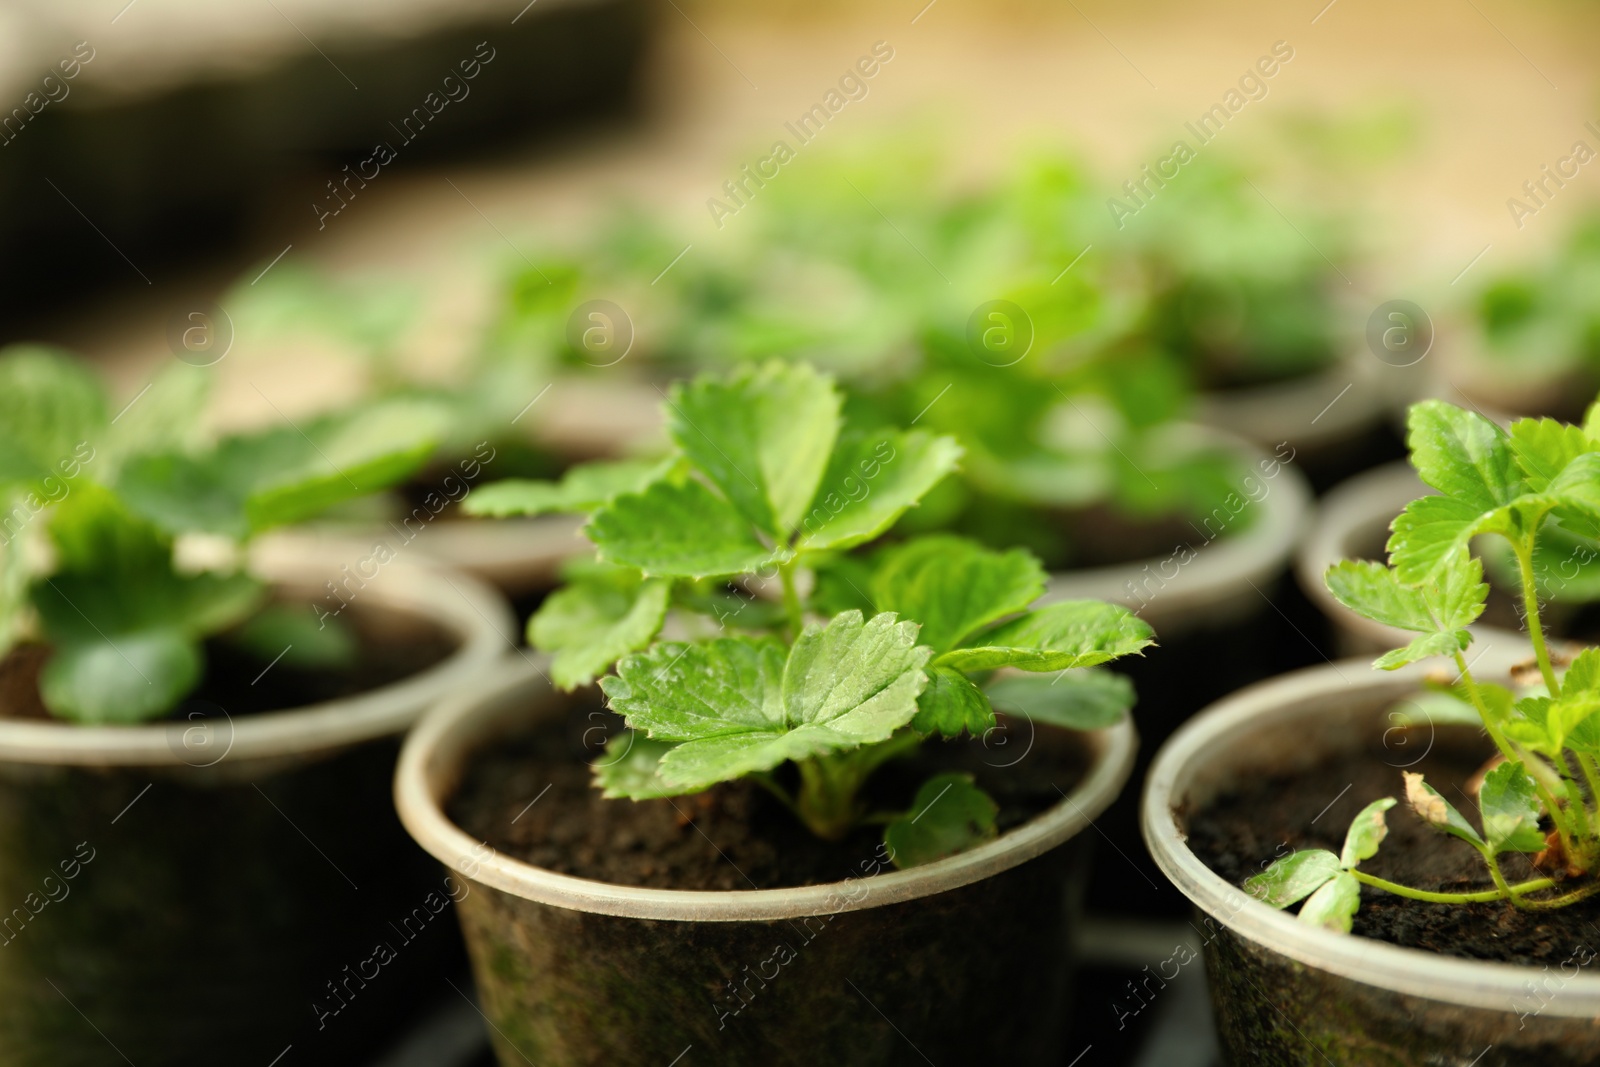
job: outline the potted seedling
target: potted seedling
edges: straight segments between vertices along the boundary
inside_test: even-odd
[[[319,344],[345,357],[365,395],[390,401],[420,401],[442,413],[434,453],[398,486],[331,509],[314,527],[297,530],[296,539],[380,541],[474,574],[533,604],[551,587],[561,562],[583,549],[572,522],[555,516],[498,525],[457,522],[460,502],[487,481],[513,477],[549,477],[588,457],[626,453],[630,447],[614,426],[610,437],[582,436],[605,407],[609,423],[629,420],[628,408],[611,390],[600,394],[568,381],[587,363],[612,363],[624,356],[631,328],[613,310],[595,310],[596,321],[569,335],[569,319],[578,314],[589,278],[577,265],[553,261],[497,272],[487,288],[492,298],[484,322],[464,352],[415,351],[420,305],[417,293],[402,280],[382,277],[336,278],[291,260],[249,283],[241,281],[224,299],[240,332],[271,341]],[[647,408],[652,420],[656,394],[651,392]]]
[[[206,442],[196,431],[210,372],[177,364],[112,416],[99,380],[63,353],[13,348],[0,356],[0,480],[6,596],[0,608],[0,894],[0,1064],[104,1062],[110,1048],[139,1063],[197,1064],[265,1057],[315,1043],[336,1059],[365,1053],[414,978],[399,966],[342,1012],[330,993],[380,936],[441,885],[393,819],[385,788],[402,732],[425,707],[502,656],[511,619],[502,601],[471,579],[418,568],[391,554],[377,558],[247,553],[256,535],[405,479],[432,451],[439,418],[424,405],[377,405]],[[436,934],[411,950],[416,961],[449,949],[448,934]]]
[[[1600,386],[1600,305],[1593,294],[1600,277],[1600,215],[1590,212],[1571,228],[1561,247],[1548,257],[1496,277],[1481,289],[1464,316],[1468,339],[1451,363],[1440,365],[1450,387],[1479,409],[1505,421],[1520,415],[1548,415],[1572,419],[1582,413],[1582,402]]]
[[[1347,662],[1289,675],[1222,701],[1181,731],[1156,760],[1144,802],[1146,839],[1167,875],[1209,916],[1206,952],[1223,1043],[1237,1063],[1593,1063],[1600,1054],[1600,979],[1590,972],[1600,849],[1596,828],[1600,769],[1600,649],[1555,650],[1542,622],[1534,561],[1540,535],[1553,529],[1594,542],[1600,527],[1600,406],[1579,425],[1525,418],[1505,430],[1477,413],[1429,400],[1413,407],[1408,421],[1412,464],[1434,494],[1414,499],[1394,522],[1388,562],[1344,561],[1327,570],[1328,589],[1349,609],[1413,635],[1374,664],[1399,676],[1361,681]],[[1472,629],[1491,591],[1468,543],[1480,534],[1499,538],[1515,560],[1528,628],[1525,643],[1475,650]],[[1421,673],[1433,657],[1444,657],[1448,674]]]
[[[1046,580],[1036,559],[945,535],[884,545],[848,577],[861,608],[824,611],[842,574],[824,564],[875,540],[955,466],[961,450],[948,436],[841,425],[838,389],[809,365],[773,363],[674,387],[665,408],[675,452],[650,475],[488,487],[467,506],[506,513],[547,507],[553,493],[583,511],[600,560],[551,596],[530,624],[531,642],[550,654],[435,712],[409,741],[395,785],[400,814],[416,840],[475,887],[461,910],[483,1005],[502,1064],[653,1064],[694,1052],[718,1063],[904,1062],[916,1046],[956,1058],[1053,1063],[1065,990],[1069,841],[1116,795],[1133,755],[1127,682],[1091,668],[1147,647],[1152,631],[1123,607],[1083,600],[1035,606]]]
[[[1147,296],[1146,312],[1135,333],[1159,351],[1199,394],[1194,417],[1269,447],[1288,440],[1320,486],[1400,453],[1387,424],[1400,374],[1367,352],[1358,328],[1370,308],[1349,308],[1350,275],[1357,271],[1351,227],[1333,213],[1289,205],[1290,222],[1261,189],[1268,179],[1237,162],[1207,158],[1183,165],[1180,175],[1148,198],[1109,239],[1106,255],[1126,254],[1135,264]]]

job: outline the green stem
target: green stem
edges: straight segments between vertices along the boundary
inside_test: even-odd
[[[1472,703],[1478,712],[1487,732],[1505,759],[1523,764],[1533,778],[1537,792],[1556,826],[1568,855],[1572,853],[1572,829],[1570,825],[1571,816],[1556,800],[1551,788],[1544,779],[1548,777],[1537,772],[1533,768],[1546,769],[1536,758],[1519,753],[1496,727],[1462,653],[1458,651],[1454,657],[1462,682]]]
[[[1556,678],[1546,643],[1539,612],[1536,582],[1533,566],[1533,551],[1535,534],[1531,533],[1523,539],[1513,541],[1513,548],[1517,557],[1521,579],[1521,589],[1528,629],[1540,670],[1551,697],[1555,698],[1560,696],[1560,685]]]
[[[1521,906],[1518,895],[1511,890],[1501,871],[1496,857],[1493,851],[1488,848],[1482,848],[1481,852],[1495,884],[1500,893],[1512,900],[1513,904]]]
[[[1550,878],[1537,879],[1511,886],[1500,880],[1500,889],[1460,893],[1436,892],[1417,889],[1399,884],[1355,869],[1349,871],[1358,881],[1396,895],[1434,903],[1459,903],[1492,902],[1549,888],[1557,884]]]
[[[1504,758],[1509,761],[1521,761],[1519,756],[1508,741],[1503,737],[1496,726],[1463,654],[1459,650],[1453,655],[1463,685],[1467,692],[1469,700],[1478,712],[1485,728]]]
[[[815,835],[825,840],[840,840],[858,822],[860,815],[857,806],[857,791],[864,778],[851,763],[820,755],[797,762],[801,786],[797,798],[796,814]]]
[[[793,634],[794,640],[798,638],[803,629],[803,612],[796,588],[793,563],[780,566],[779,572],[782,583],[784,605]]]

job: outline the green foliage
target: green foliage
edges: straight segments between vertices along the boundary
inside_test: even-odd
[[[420,401],[388,401],[315,419],[302,426],[287,426],[224,438],[212,449],[201,452],[171,452],[141,456],[125,466],[115,488],[133,511],[171,533],[204,532],[242,539],[273,527],[302,521],[344,501],[394,486],[417,471],[434,454],[444,417],[438,406]]]
[[[842,399],[832,380],[808,366],[773,362],[676,386],[665,404],[674,449],[657,463],[591,465],[556,483],[504,483],[478,490],[469,509],[481,514],[525,514],[548,510],[589,511],[585,530],[599,561],[573,568],[530,622],[530,642],[552,656],[553,681],[567,689],[595,681],[628,728],[593,765],[604,796],[646,799],[701,791],[720,783],[748,777],[773,793],[821,838],[839,839],[866,818],[885,823],[897,864],[927,863],[995,834],[996,806],[969,777],[943,775],[924,785],[910,813],[867,812],[862,787],[883,762],[913,754],[926,738],[981,734],[996,723],[991,691],[1014,713],[1076,728],[1099,728],[1119,721],[1133,701],[1126,681],[1098,673],[1065,679],[1050,693],[987,675],[1003,665],[1043,672],[1098,665],[1151,644],[1151,629],[1124,609],[1093,601],[1033,607],[1046,585],[1039,560],[1020,550],[996,551],[948,534],[907,540],[875,553],[849,552],[885,531],[953,468],[962,451],[948,436],[851,426],[841,419]],[[662,630],[699,639],[656,641]]]
[[[595,510],[622,494],[641,492],[655,482],[668,477],[676,463],[670,461],[624,460],[578,464],[568,469],[559,482],[511,479],[487,485],[474,491],[463,502],[463,511],[472,515],[499,517],[522,515],[533,516],[548,513],[583,513]]]
[[[916,625],[885,612],[865,621],[859,613],[847,612],[823,626],[810,625],[788,651],[774,639],[722,638],[699,646],[666,642],[621,661],[617,674],[601,681],[612,708],[653,739],[680,743],[661,757],[659,774],[668,784],[692,790],[824,753],[884,741],[914,717],[930,650],[916,646]]]
[[[529,620],[528,641],[533,647],[553,654],[551,673],[556,685],[568,690],[591,683],[622,656],[646,647],[658,632],[666,615],[671,583],[661,579],[644,579],[635,572],[620,570],[587,574],[551,594]]]
[[[971,774],[946,773],[932,777],[920,787],[909,811],[889,824],[884,833],[893,863],[902,869],[936,861],[956,854],[997,835],[996,818],[999,806],[974,784]]]
[[[1393,798],[1382,798],[1366,805],[1351,823],[1339,855],[1319,849],[1297,851],[1273,862],[1266,870],[1243,883],[1247,892],[1273,908],[1283,909],[1305,899],[1298,916],[1301,922],[1342,933],[1350,932],[1360,898],[1360,882],[1354,873],[1361,862],[1374,856],[1387,834],[1385,813],[1397,803]]]
[[[258,606],[264,589],[246,574],[179,574],[172,566],[170,542],[160,530],[130,514],[110,492],[85,484],[59,505],[50,530],[59,561],[55,574],[35,580],[29,596],[56,651],[41,679],[41,693],[52,714],[84,723],[130,723],[156,717],[169,711],[197,682],[201,666],[200,639],[239,622]]]
[[[1504,760],[1484,775],[1478,795],[1482,832],[1417,773],[1405,772],[1406,799],[1413,812],[1433,829],[1460,839],[1480,853],[1496,888],[1479,894],[1415,889],[1363,875],[1348,861],[1373,855],[1376,839],[1341,858],[1353,878],[1401,895],[1437,902],[1504,899],[1522,907],[1557,907],[1600,892],[1600,810],[1600,651],[1588,647],[1573,654],[1563,677],[1544,630],[1540,603],[1548,546],[1600,535],[1600,407],[1593,408],[1581,428],[1546,419],[1522,419],[1505,430],[1480,415],[1431,399],[1412,406],[1407,424],[1411,460],[1421,479],[1439,494],[1415,500],[1395,519],[1388,544],[1389,564],[1343,561],[1326,573],[1327,587],[1342,604],[1366,618],[1421,635],[1375,661],[1375,667],[1392,669],[1438,654],[1453,660],[1460,683],[1431,690],[1404,710],[1407,721],[1460,722],[1468,705]],[[1505,687],[1474,680],[1464,654],[1489,592],[1482,561],[1471,554],[1479,536],[1490,535],[1505,543],[1495,569],[1514,572],[1540,683],[1520,695]],[[1510,886],[1496,858],[1504,852],[1544,853],[1552,843],[1568,868],[1583,873],[1580,885],[1552,897],[1535,896],[1555,886],[1549,878]],[[1351,886],[1329,878],[1311,921],[1347,932],[1358,898]]]
[[[29,627],[53,651],[39,678],[42,699],[53,715],[83,723],[137,723],[167,715],[199,681],[204,668],[203,641],[226,632],[230,640],[270,660],[281,653],[289,665],[330,667],[348,664],[355,652],[349,634],[301,614],[263,606],[265,587],[242,569],[189,572],[174,563],[175,538],[190,533],[222,534],[239,542],[265,529],[307,518],[347,499],[391,485],[413,473],[432,453],[444,418],[437,405],[413,399],[374,403],[287,427],[206,442],[201,419],[213,375],[208,369],[173,363],[126,400],[115,414],[98,377],[66,353],[37,346],[13,346],[0,353],[0,500],[8,523],[0,560],[0,652]],[[54,560],[28,548],[47,534]]]

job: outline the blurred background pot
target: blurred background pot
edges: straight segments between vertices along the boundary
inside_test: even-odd
[[[1124,604],[1154,626],[1159,647],[1146,655],[1117,662],[1115,670],[1133,679],[1138,701],[1133,713],[1147,752],[1135,762],[1135,779],[1141,781],[1153,751],[1196,710],[1231,691],[1285,669],[1320,661],[1321,655],[1305,617],[1316,613],[1295,596],[1291,583],[1281,582],[1312,509],[1311,488],[1297,467],[1297,454],[1289,462],[1229,435],[1207,429],[1203,439],[1229,441],[1254,478],[1254,491],[1241,484],[1235,514],[1225,504],[1192,528],[1194,536],[1160,558],[1050,575],[1046,600],[1099,599]],[[1138,917],[1175,916],[1184,912],[1184,902],[1170,887],[1147,875],[1131,877],[1126,863],[1109,857],[1094,867],[1087,899],[1091,910]],[[1138,832],[1138,799],[1130,794],[1115,801],[1099,823],[1111,841],[1133,840]]]
[[[472,578],[395,562],[360,593],[375,632],[440,629],[455,648],[441,661],[403,680],[343,699],[289,710],[195,718],[132,726],[84,726],[44,719],[0,718],[0,903],[0,1063],[8,1067],[74,1067],[120,1063],[191,1065],[271,1061],[293,1044],[297,1062],[349,1063],[388,1038],[395,1015],[423,978],[434,995],[439,963],[456,952],[448,922],[426,925],[427,897],[448,892],[428,859],[410,843],[392,813],[387,786],[401,735],[427,706],[463,686],[503,656],[513,624],[502,598]],[[264,552],[256,570],[284,595],[317,602],[333,569],[328,560],[282,549]],[[399,959],[366,981],[356,976],[380,939],[397,946]]]
[[[1385,713],[1397,701],[1418,690],[1426,668],[1414,667],[1391,673],[1373,673],[1364,662],[1350,661],[1299,671],[1242,691],[1212,706],[1181,729],[1157,755],[1146,785],[1143,806],[1144,839],[1163,873],[1192,901],[1209,933],[1204,953],[1219,1034],[1228,1064],[1406,1066],[1428,1063],[1499,1065],[1544,1064],[1571,1067],[1600,1061],[1600,977],[1584,974],[1549,982],[1547,970],[1443,956],[1311,927],[1244,894],[1205,865],[1186,845],[1188,819],[1222,795],[1251,781],[1308,768],[1331,755],[1359,750],[1392,724]],[[1488,649],[1477,671],[1484,677],[1503,676],[1512,658]]]
[[[1196,420],[1222,431],[1241,435],[1268,451],[1285,442],[1296,450],[1297,460],[1319,490],[1369,466],[1404,455],[1403,443],[1392,427],[1393,413],[1411,399],[1418,386],[1403,369],[1387,366],[1362,349],[1315,373],[1268,384],[1205,392],[1198,399]]]
[[[662,890],[622,886],[555,874],[497,852],[460,830],[443,812],[475,750],[527,728],[530,722],[567,714],[536,661],[529,660],[473,696],[452,702],[432,712],[405,745],[394,788],[401,819],[418,842],[472,887],[459,906],[481,1001],[502,1064],[661,1066],[693,1047],[705,1061],[726,1064],[920,1064],[928,1053],[954,1062],[1057,1063],[1070,975],[1071,889],[1081,833],[1117,794],[1127,779],[1137,741],[1131,723],[1085,735],[1094,757],[1085,778],[1058,805],[994,841],[951,858],[910,870],[799,888],[722,892]],[[728,1010],[724,983],[745,979],[754,998],[746,1015]],[[793,971],[751,978],[773,961],[779,944],[791,945]]]

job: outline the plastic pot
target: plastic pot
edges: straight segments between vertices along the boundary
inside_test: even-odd
[[[1195,417],[1202,424],[1244,437],[1267,450],[1287,441],[1300,456],[1300,461],[1319,489],[1376,463],[1404,454],[1402,444],[1390,428],[1392,412],[1419,392],[1423,376],[1413,369],[1386,365],[1362,347],[1320,371],[1279,382],[1203,393],[1198,399]]]
[[[843,881],[799,888],[728,892],[676,891],[621,886],[556,874],[502,855],[453,824],[443,811],[475,750],[541,720],[568,714],[536,663],[516,663],[485,689],[430,712],[405,744],[394,791],[402,821],[420,844],[472,887],[459,907],[481,1002],[501,1064],[663,1066],[693,1050],[694,1061],[732,1065],[921,1064],[927,1054],[948,1062],[1055,1063],[1070,972],[1071,874],[1077,862],[1076,841],[1126,781],[1137,741],[1130,723],[1086,736],[1095,756],[1089,773],[1058,805],[980,848],[914,870],[874,873],[877,857],[869,857]]]
[[[41,719],[0,718],[0,1063],[5,1067],[88,1067],[127,1062],[185,1067],[227,1063],[269,1063],[293,1044],[297,1062],[351,1062],[390,1036],[391,1016],[425,978],[429,995],[439,995],[438,959],[453,952],[449,920],[432,924],[430,895],[450,896],[432,864],[408,842],[392,813],[388,786],[401,735],[428,705],[476,678],[504,656],[514,622],[498,594],[470,578],[394,562],[359,593],[370,619],[380,627],[418,619],[443,628],[458,645],[446,659],[402,681],[347,698],[290,710],[131,726],[82,726]],[[315,601],[334,568],[322,560],[265,553],[256,570],[289,594]],[[359,975],[379,939],[392,942],[400,957],[364,982]]]
[[[1322,635],[1312,625],[1319,621],[1309,605],[1282,597],[1281,581],[1311,512],[1311,491],[1296,462],[1273,464],[1277,458],[1238,439],[1205,430],[1206,439],[1232,442],[1255,479],[1239,488],[1237,517],[1224,508],[1195,524],[1189,542],[1156,559],[1051,575],[1046,599],[1100,599],[1127,605],[1155,628],[1159,647],[1142,657],[1129,657],[1112,668],[1134,680],[1138,701],[1133,714],[1147,748],[1136,763],[1135,777],[1142,779],[1150,753],[1195,711],[1229,692],[1280,671],[1321,660]],[[1134,873],[1123,859],[1108,852],[1093,869],[1087,900],[1091,910],[1141,917],[1180,915],[1187,909],[1182,899],[1151,872]],[[1131,840],[1138,835],[1138,798],[1121,796],[1099,823],[1113,841]],[[1255,520],[1243,529],[1237,528],[1248,516]]]
[[[1368,744],[1392,724],[1385,715],[1392,703],[1417,690],[1427,668],[1419,666],[1392,673],[1373,672],[1364,661],[1347,661],[1292,673],[1232,695],[1191,720],[1159,751],[1146,784],[1142,809],[1145,841],[1162,872],[1194,905],[1207,929],[1204,954],[1221,1044],[1229,1064],[1413,1067],[1420,1064],[1573,1067],[1600,1062],[1600,976],[1454,958],[1318,929],[1252,899],[1204,865],[1185,845],[1187,818],[1226,791],[1265,773],[1282,775]],[[1489,678],[1508,670],[1511,657],[1487,649],[1476,671]]]
[[[557,583],[561,566],[569,559],[592,552],[592,545],[578,532],[583,520],[572,516],[551,515],[528,518],[443,518],[419,529],[411,543],[391,524],[373,524],[368,528],[345,524],[299,529],[274,537],[272,543],[346,563],[353,568],[379,544],[414,552],[420,557],[487,582],[511,597],[520,597],[545,592]]]

